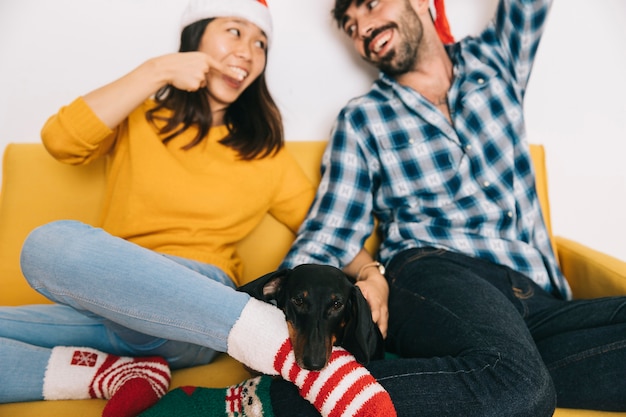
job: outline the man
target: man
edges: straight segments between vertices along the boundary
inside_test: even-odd
[[[368,94],[350,101],[338,116],[323,162],[323,174],[317,197],[283,266],[290,267],[303,263],[322,263],[338,266],[356,277],[382,331],[388,334],[387,347],[400,358],[372,363],[367,367],[390,393],[399,415],[466,416],[551,416],[556,403],[561,407],[626,410],[626,297],[573,302],[567,283],[558,268],[539,206],[523,117],[524,94],[551,0],[502,0],[491,23],[479,36],[444,46],[431,15],[428,0],[336,0],[333,14],[341,29],[349,36],[359,55],[382,72]],[[374,217],[378,220],[382,241],[378,257],[386,273],[361,248],[374,227]]]

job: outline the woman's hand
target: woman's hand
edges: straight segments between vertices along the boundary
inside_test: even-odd
[[[138,106],[162,87],[169,84],[183,91],[195,91],[206,86],[207,74],[211,71],[217,71],[236,79],[242,76],[226,65],[213,59],[203,52],[186,52],[184,53],[173,53],[149,59],[124,76],[85,95],[84,99],[90,107],[106,125],[113,129],[127,117]]]
[[[165,84],[170,84],[179,90],[188,91],[195,91],[206,86],[207,75],[211,71],[222,73],[234,79],[238,79],[242,76],[223,63],[215,60],[205,52],[191,52],[175,53],[158,57],[153,59],[151,64],[164,73]]]
[[[175,53],[158,57],[148,62],[155,67],[155,71],[161,71],[163,74],[163,79],[162,86],[169,83],[179,90],[188,91],[196,91],[206,85],[206,77],[211,67],[211,60],[209,56],[201,52],[187,52],[183,53]]]

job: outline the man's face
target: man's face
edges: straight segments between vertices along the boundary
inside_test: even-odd
[[[418,57],[418,48],[422,39],[423,31],[420,19],[408,0],[366,0],[362,2],[353,1],[346,11],[340,23],[343,30],[352,40],[356,50],[365,60],[371,63],[387,74],[394,76],[403,74],[415,68]]]

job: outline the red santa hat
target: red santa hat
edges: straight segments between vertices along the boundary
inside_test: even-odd
[[[272,32],[272,22],[268,7],[265,0],[191,0],[182,16],[181,25],[183,28],[195,22],[209,18],[226,17],[237,17],[245,19],[253,23],[257,26],[264,32],[268,39],[268,46],[271,42]]]
[[[454,37],[452,36],[448,20],[446,16],[445,8],[444,4],[444,0],[434,0],[434,4],[435,16],[434,21],[435,27],[440,38],[443,43],[446,44],[454,43]]]

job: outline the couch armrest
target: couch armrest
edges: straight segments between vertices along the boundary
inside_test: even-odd
[[[555,239],[560,266],[570,285],[575,298],[592,298],[616,295],[626,295],[626,262],[620,260],[571,240],[556,235]]]

